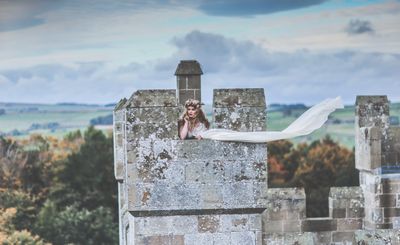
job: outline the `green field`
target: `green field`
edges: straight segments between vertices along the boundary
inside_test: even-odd
[[[71,131],[79,129],[83,129],[88,126],[91,119],[111,114],[112,112],[112,107],[108,107],[96,105],[62,104],[53,105],[33,104],[0,103],[0,110],[3,109],[6,113],[0,116],[0,133],[11,135],[14,131],[14,136],[24,137],[34,133],[49,135],[60,137]],[[44,128],[32,129],[32,124],[45,125],[51,123],[56,123],[58,124],[56,128],[48,129]]]

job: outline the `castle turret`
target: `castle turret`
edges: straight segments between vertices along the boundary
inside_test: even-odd
[[[195,99],[201,101],[201,76],[203,73],[200,64],[195,60],[182,60],[178,65],[175,74],[177,78],[177,96],[179,104],[183,105],[187,99]]]
[[[355,150],[356,158],[356,166],[360,171],[360,185],[363,191],[366,205],[365,209],[364,228],[368,230],[383,229],[400,229],[400,201],[399,197],[400,185],[400,128],[389,126],[389,103],[386,96],[358,96],[356,102],[356,118],[355,122],[356,144]]]

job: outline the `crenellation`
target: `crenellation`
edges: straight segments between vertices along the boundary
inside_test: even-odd
[[[214,89],[213,112],[213,122],[215,128],[224,128],[239,131],[262,131],[266,129],[266,109],[265,98],[263,89]]]

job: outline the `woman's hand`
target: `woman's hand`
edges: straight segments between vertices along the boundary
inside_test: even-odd
[[[185,122],[185,123],[189,122],[189,118],[186,114],[186,116],[183,117],[185,118],[183,118]]]
[[[197,137],[196,135],[196,139],[200,140],[203,139],[199,134]]]

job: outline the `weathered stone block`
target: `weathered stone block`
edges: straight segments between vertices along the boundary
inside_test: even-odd
[[[370,216],[369,218],[367,214],[366,216],[367,220],[376,223],[382,223],[383,221],[383,209],[381,208],[377,208],[373,209],[368,209],[369,212],[370,210]]]
[[[217,234],[213,234],[213,244],[224,245],[231,245],[231,240],[230,233],[215,233]]]
[[[304,232],[308,232],[308,231],[312,232],[327,231],[336,231],[337,229],[337,220],[328,218],[309,218],[307,219],[302,221],[302,231]]]
[[[247,231],[249,230],[249,216],[245,214],[236,214],[234,215],[221,215],[220,217],[221,227],[220,225],[221,232],[227,232],[234,231],[238,232]]]
[[[184,238],[184,244],[187,245],[208,245],[213,244],[213,235],[206,233],[197,233],[195,234],[186,234]]]
[[[179,113],[179,107],[146,107],[144,108],[131,108],[127,110],[126,123],[132,125],[142,125],[147,126],[154,125],[157,127],[168,124],[173,124],[175,129],[177,129],[177,124]]]
[[[396,205],[396,207],[400,207],[400,194],[397,194]]]
[[[395,207],[396,205],[396,195],[394,194],[385,194],[381,195],[378,195],[377,197],[379,200],[379,206],[384,207]]]
[[[278,233],[266,234],[264,236],[264,243],[262,244],[271,244],[275,245],[288,244],[304,245],[317,244],[315,240],[315,234],[309,232],[303,233],[296,232],[294,233],[288,233],[282,234]]]
[[[389,106],[389,102],[386,96],[357,96],[356,103],[356,119],[356,123],[359,127],[383,125],[381,126],[388,125]]]
[[[301,221],[299,220],[285,220],[287,221],[283,221],[283,231],[286,232],[300,232],[301,230]]]
[[[347,208],[346,211],[346,217],[350,218],[354,218],[363,217],[365,216],[364,209],[365,208]]]
[[[335,218],[345,218],[346,216],[346,209],[344,208],[333,208],[335,209],[330,209],[330,217]]]
[[[114,111],[113,114],[113,119],[114,123],[123,122],[125,122],[125,113],[126,113],[125,109],[121,109],[123,110]]]
[[[389,229],[393,229],[393,224],[391,223],[372,223],[368,221],[364,221],[364,229],[367,230],[372,230]]]
[[[354,186],[352,187],[331,187],[330,190],[329,197],[333,199],[350,199],[359,200],[363,199],[363,194],[362,189],[358,186]]]
[[[346,231],[362,229],[362,225],[363,223],[361,218],[357,218],[355,219],[337,219],[337,227],[338,231]]]
[[[173,218],[168,216],[160,216],[158,217],[135,217],[134,222],[134,227],[135,227],[134,231],[136,235],[152,236],[153,235],[166,235],[170,234],[170,232],[172,225]]]
[[[155,211],[168,211],[192,209],[197,209],[203,205],[203,203],[200,199],[200,189],[198,186],[191,184],[187,184],[171,183],[167,181],[157,181],[153,183],[137,183],[133,186],[129,186],[131,195],[136,197],[136,199],[129,198],[129,210],[134,212]]]
[[[287,220],[295,220],[304,219],[305,217],[305,210],[301,209],[289,209],[291,210],[287,210]]]
[[[396,179],[400,177],[398,176],[395,177],[397,178],[386,178],[382,179],[382,192],[385,193],[400,193],[400,179]]]
[[[347,242],[351,244],[354,242],[355,237],[354,232],[333,232],[332,235],[332,242],[338,243],[342,243]]]
[[[138,90],[134,93],[132,95],[123,107],[127,108],[148,107],[176,107],[177,105],[176,90]]]
[[[222,208],[223,206],[223,191],[222,193],[223,188],[223,184],[202,184],[201,187],[201,199],[203,200],[205,208],[209,208],[213,207]]]
[[[214,89],[214,96],[213,107],[237,107],[239,106],[244,107],[266,107],[265,101],[264,90],[261,88],[248,88],[246,89]]]
[[[304,214],[305,206],[305,194],[303,188],[272,188],[267,190],[267,209],[276,211],[281,210],[298,211],[301,215]]]
[[[135,240],[135,244],[142,245],[172,245],[170,244],[179,245],[184,245],[184,237],[181,235],[177,236],[171,235],[155,235],[153,236],[136,236]]]
[[[194,233],[198,232],[197,230],[198,224],[198,220],[196,216],[194,215],[182,215],[178,216],[168,216],[172,218],[172,223],[171,221],[167,224],[171,224],[170,233],[172,233],[176,235],[182,235],[190,233]]]
[[[328,231],[322,231],[318,232],[313,232],[313,244],[322,244],[326,245],[331,244],[332,232]]]
[[[287,218],[287,210],[273,209],[268,209],[265,211],[266,219],[269,220],[273,221],[280,220],[286,220]]]
[[[255,206],[255,199],[253,193],[253,183],[249,182],[238,182],[234,183],[226,183],[223,187],[223,201],[226,207],[244,208],[247,207]]]
[[[177,127],[176,123],[160,124],[131,124],[127,123],[127,144],[135,143],[139,139],[165,139],[178,140],[178,134]]]
[[[283,222],[282,220],[274,221],[269,221],[265,219],[263,219],[263,226],[262,224],[263,232],[266,233],[282,233],[284,231],[283,228]]]
[[[213,120],[215,128],[222,128],[245,132],[250,131],[261,131],[265,130],[266,124],[266,119],[265,108],[259,107],[247,107],[243,108],[214,108],[214,115]]]
[[[393,225],[393,229],[395,229],[400,230],[400,217],[393,217],[392,220]]]
[[[256,238],[255,236],[255,244],[258,245],[263,245],[263,241],[262,232],[260,231],[256,231],[255,234]]]
[[[356,244],[400,244],[400,230],[376,230],[372,231],[366,230],[358,230],[360,231],[355,231],[355,240]]]
[[[201,216],[198,216],[198,232],[201,233],[209,232],[210,233],[216,233],[219,228],[219,222],[220,224],[219,216],[215,215],[205,215]]]
[[[262,221],[261,214],[249,214],[249,230],[256,231],[261,231],[262,227]]]
[[[384,208],[384,217],[400,217],[400,208]]]
[[[249,231],[245,231],[247,232],[232,232],[231,235],[231,244],[234,245],[255,245],[256,240],[255,242],[256,237],[255,236],[255,232]]]
[[[202,182],[202,177],[203,167],[201,164],[197,163],[193,163],[186,166],[185,167],[185,181],[189,183],[190,182]]]

